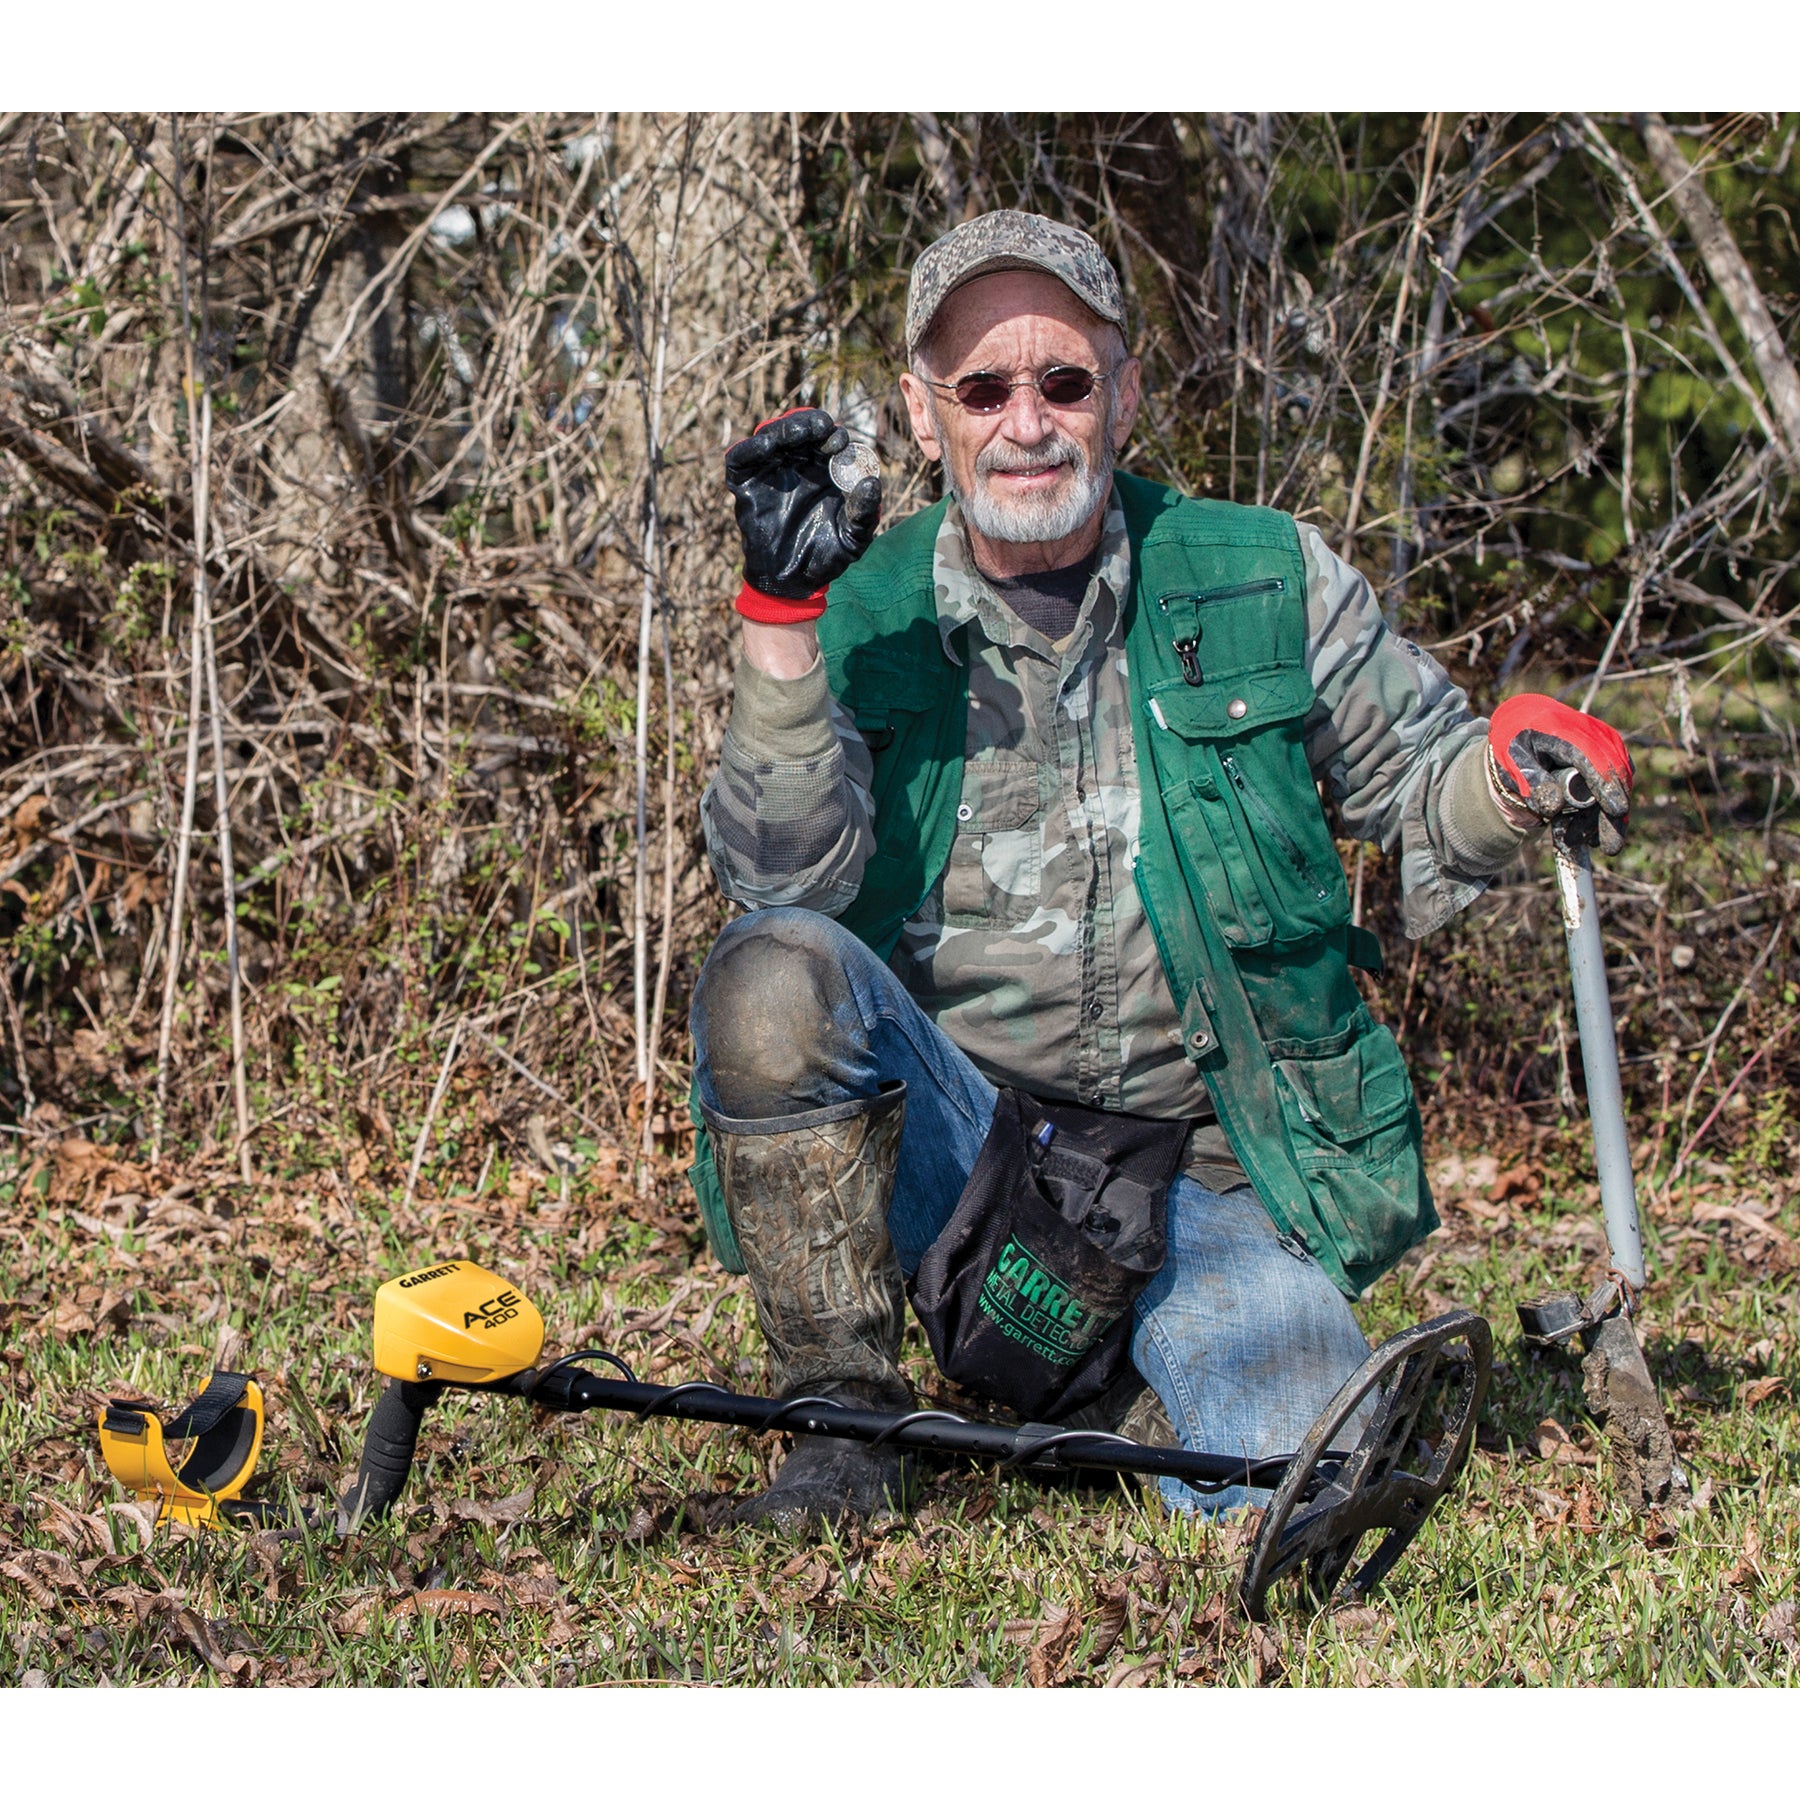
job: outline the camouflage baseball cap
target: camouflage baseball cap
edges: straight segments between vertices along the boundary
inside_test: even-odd
[[[978,276],[1006,269],[1037,269],[1060,279],[1092,312],[1123,330],[1126,319],[1118,275],[1098,244],[1081,230],[1036,214],[1012,209],[985,213],[960,224],[930,245],[915,262],[910,277],[906,325],[907,350],[910,356],[928,334],[939,309],[952,292]]]

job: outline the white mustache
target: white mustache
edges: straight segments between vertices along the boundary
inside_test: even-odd
[[[1078,474],[1085,466],[1085,458],[1079,446],[1066,437],[1060,437],[1046,444],[1028,448],[1008,444],[1003,440],[991,444],[978,454],[975,465],[977,475],[996,472],[1025,473],[1046,472],[1064,466],[1072,466]]]

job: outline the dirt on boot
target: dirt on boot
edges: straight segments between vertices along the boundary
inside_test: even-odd
[[[849,1383],[867,1391],[906,1394],[897,1363],[906,1303],[901,1270],[886,1227],[904,1119],[904,1087],[803,1114],[760,1120],[734,1120],[703,1107],[726,1206],[743,1256],[769,1356],[771,1387],[782,1393],[834,1392]]]
[[[865,1519],[904,1512],[917,1485],[915,1459],[890,1445],[876,1448],[842,1439],[807,1437],[797,1440],[768,1489],[740,1503],[732,1512],[733,1523],[767,1524],[783,1530],[795,1530],[815,1520]]]

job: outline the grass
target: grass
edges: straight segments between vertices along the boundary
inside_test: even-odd
[[[441,1255],[467,1254],[509,1275],[543,1306],[553,1348],[588,1340],[627,1354],[651,1380],[703,1376],[757,1387],[759,1356],[748,1293],[712,1266],[680,1201],[634,1221],[618,1163],[594,1162],[571,1184],[498,1163],[479,1196],[440,1169],[408,1210],[399,1189],[319,1170],[243,1192],[201,1171],[180,1183],[93,1146],[12,1140],[17,1160],[0,1171],[0,1347],[11,1402],[0,1409],[0,1681],[39,1684],[1340,1684],[1793,1683],[1800,1524],[1800,1428],[1795,1417],[1797,1207],[1789,1184],[1714,1162],[1646,1221],[1655,1269],[1646,1343],[1701,1504],[1646,1520],[1616,1501],[1606,1455],[1586,1427],[1575,1362],[1522,1350],[1510,1308],[1517,1296],[1587,1276],[1600,1246],[1593,1186],[1556,1159],[1575,1127],[1481,1162],[1466,1152],[1438,1172],[1446,1224],[1362,1309],[1372,1339],[1454,1302],[1486,1311],[1498,1341],[1483,1441],[1454,1503],[1438,1510],[1386,1586],[1363,1603],[1319,1611],[1288,1585],[1262,1628],[1234,1606],[1241,1529],[1168,1517],[1136,1487],[1053,1485],[963,1465],[941,1466],[909,1521],[789,1540],[717,1523],[732,1495],[764,1481],[779,1449],[719,1427],[540,1417],[516,1402],[455,1398],[430,1417],[412,1485],[394,1518],[347,1541],[301,1519],[345,1485],[375,1388],[368,1365],[368,1300],[378,1280]],[[255,1493],[293,1512],[285,1531],[146,1532],[100,1462],[91,1409],[104,1395],[137,1393],[172,1407],[199,1389],[216,1352],[265,1381],[270,1425]],[[911,1341],[915,1378],[935,1386],[921,1342]]]

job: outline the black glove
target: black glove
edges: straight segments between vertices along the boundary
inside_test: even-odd
[[[736,516],[745,551],[745,587],[737,599],[738,610],[755,619],[782,623],[814,618],[824,611],[823,590],[867,549],[874,536],[880,509],[880,479],[871,475],[844,495],[831,479],[829,460],[849,445],[849,437],[824,410],[811,408],[783,415],[762,425],[752,436],[733,445],[726,454],[726,481],[735,498]]]

